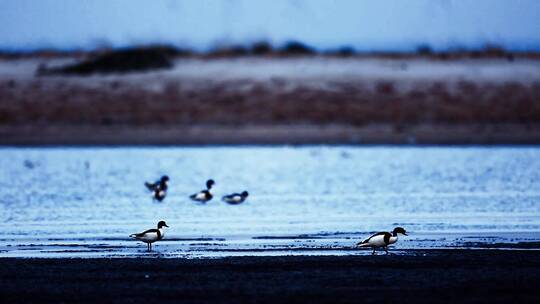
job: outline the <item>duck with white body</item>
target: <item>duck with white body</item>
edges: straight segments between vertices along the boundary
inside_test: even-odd
[[[157,229],[150,229],[140,233],[132,234],[129,237],[134,238],[143,242],[147,244],[147,249],[148,251],[152,251],[152,243],[153,243],[160,240],[164,238],[165,232],[165,227],[170,227],[164,222],[166,221],[160,221],[157,225]]]
[[[388,245],[395,244],[398,240],[398,234],[407,235],[405,229],[401,227],[397,227],[391,232],[379,232],[374,234],[368,238],[357,244],[357,247],[372,247],[373,249],[372,255],[375,255],[375,249],[382,247],[388,255]]]
[[[249,194],[247,191],[243,191],[242,193],[235,193],[223,196],[222,199],[225,202],[233,205],[242,203],[245,201]]]
[[[215,184],[214,180],[211,179],[207,180],[206,185],[207,189],[194,194],[190,195],[190,198],[194,201],[205,203],[213,198],[213,196],[211,192],[210,191],[213,185],[215,185]]]

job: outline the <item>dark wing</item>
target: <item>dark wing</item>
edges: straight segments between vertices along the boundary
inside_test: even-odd
[[[144,236],[144,234],[153,232],[157,232],[159,237],[160,235],[161,237],[161,234],[159,230],[157,229],[150,229],[148,230],[147,230],[143,232],[136,234],[135,235],[136,237],[140,237]]]
[[[391,235],[390,233],[386,232],[378,232],[374,234],[360,243],[361,244],[367,243],[371,240],[370,239],[376,236],[383,235],[385,236],[384,241],[385,239],[385,243],[387,243],[387,237],[388,239]]]
[[[391,235],[390,233],[385,233],[384,238],[384,240],[385,244],[389,244],[390,239]]]
[[[151,183],[145,182],[145,185],[148,189],[152,191],[155,190],[158,185],[157,183]]]

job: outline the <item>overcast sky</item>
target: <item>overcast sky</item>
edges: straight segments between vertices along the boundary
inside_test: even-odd
[[[300,40],[321,49],[350,45],[362,50],[408,50],[424,43],[439,49],[450,47],[478,47],[487,43],[500,45],[512,49],[529,49],[540,50],[540,0],[534,0],[282,0],[118,0],[0,0],[0,49],[30,49],[47,47],[64,48],[89,48],[107,45],[116,46],[162,42],[200,49],[205,49],[221,44],[247,43],[264,39],[276,44],[292,39]]]

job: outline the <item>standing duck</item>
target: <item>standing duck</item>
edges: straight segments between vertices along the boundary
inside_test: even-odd
[[[397,227],[391,232],[379,232],[374,234],[368,238],[357,244],[357,247],[372,247],[373,249],[372,255],[375,255],[375,248],[383,247],[387,255],[388,252],[387,246],[391,244],[396,243],[398,239],[398,234],[407,235],[405,229],[401,227]]]
[[[247,191],[243,191],[242,193],[235,193],[223,196],[222,199],[225,202],[229,204],[239,204],[245,201],[249,194]]]
[[[129,237],[134,238],[143,242],[147,244],[147,249],[148,251],[152,251],[152,243],[153,243],[160,240],[164,237],[164,227],[170,227],[164,222],[166,221],[159,221],[157,225],[157,229],[150,229],[140,233],[132,234]]]
[[[190,198],[195,201],[205,203],[213,198],[213,196],[210,192],[211,188],[215,184],[214,180],[210,179],[206,181],[206,185],[207,189],[191,195]]]

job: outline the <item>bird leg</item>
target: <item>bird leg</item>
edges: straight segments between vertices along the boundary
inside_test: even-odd
[[[373,247],[373,250],[372,255],[376,255],[375,251],[375,247]]]
[[[383,247],[387,255],[389,254],[387,246],[385,246]]]

